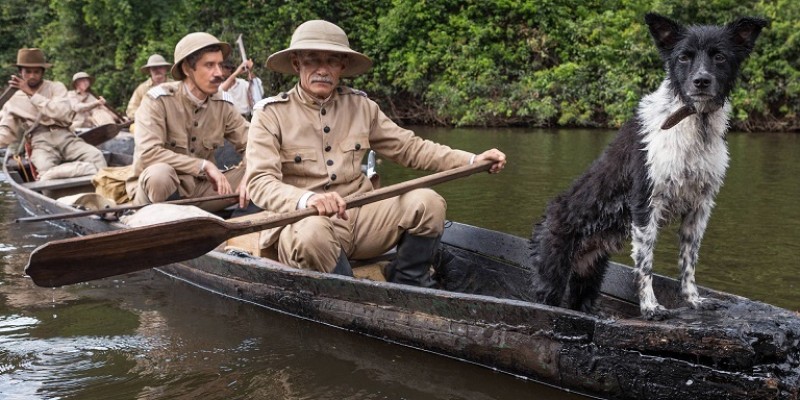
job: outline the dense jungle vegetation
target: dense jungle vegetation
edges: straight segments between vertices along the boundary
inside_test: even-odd
[[[684,23],[725,23],[744,15],[767,17],[771,23],[758,40],[755,51],[743,68],[740,85],[731,96],[735,112],[733,123],[736,129],[800,131],[800,1],[710,0],[703,2],[687,0],[336,0],[219,0],[3,0],[0,5],[0,68],[6,76],[15,72],[16,51],[21,47],[41,47],[55,67],[45,76],[68,84],[73,73],[83,70],[97,77],[94,90],[122,111],[135,87],[147,77],[137,70],[153,52],[172,60],[175,43],[188,32],[206,31],[232,44],[240,33],[269,95],[291,87],[295,78],[270,72],[262,66],[269,54],[287,47],[294,28],[308,19],[325,19],[340,25],[348,34],[352,47],[370,56],[376,64],[370,72],[344,83],[367,91],[389,115],[404,122],[464,126],[616,127],[631,116],[639,98],[657,87],[665,73],[643,20],[645,12],[656,11]]]

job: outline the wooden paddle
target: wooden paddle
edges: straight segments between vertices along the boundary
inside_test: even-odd
[[[105,232],[86,236],[53,241],[39,247],[32,252],[25,271],[38,286],[54,287],[124,274],[199,257],[213,250],[220,244],[230,238],[271,228],[288,225],[310,216],[319,214],[313,207],[273,216],[244,222],[228,222],[212,218],[192,218],[142,227]],[[349,209],[400,195],[414,189],[427,187],[490,169],[492,162],[485,161],[475,164],[433,174],[402,183],[345,198]]]
[[[121,129],[130,125],[132,121],[130,121],[120,124],[107,124],[98,126],[78,134],[78,136],[87,143],[92,145],[97,146],[117,136]]]
[[[7,101],[20,89],[10,86],[1,94],[0,95],[0,108],[2,108]]]

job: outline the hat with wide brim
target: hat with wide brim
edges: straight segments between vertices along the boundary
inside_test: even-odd
[[[359,75],[369,70],[372,65],[372,60],[365,55],[351,49],[346,33],[341,28],[334,24],[323,20],[311,20],[298,26],[292,36],[289,48],[273,53],[267,60],[267,67],[274,71],[286,74],[297,74],[291,63],[291,54],[296,51],[325,51],[346,54],[347,58],[346,68],[342,72],[342,77],[351,77]]]
[[[181,68],[182,61],[187,57],[193,53],[204,48],[215,45],[219,45],[222,50],[223,59],[227,58],[231,53],[232,50],[230,44],[220,41],[212,35],[204,32],[194,32],[183,37],[176,45],[174,53],[174,64],[171,69],[171,73],[174,78],[181,81],[185,76]]]
[[[89,79],[90,83],[94,83],[94,78],[87,73],[82,71],[77,73],[73,74],[71,85],[73,89],[75,88],[75,84],[77,80],[82,79]]]
[[[16,66],[19,67],[33,67],[48,68],[52,67],[52,64],[46,62],[45,56],[41,49],[35,48],[25,48],[18,50]]]
[[[146,74],[149,73],[149,68],[156,67],[168,67],[168,68],[172,66],[172,64],[166,61],[164,57],[158,54],[153,54],[148,58],[148,62],[144,66],[140,67],[140,71]]]

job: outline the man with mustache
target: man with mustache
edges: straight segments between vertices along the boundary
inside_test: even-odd
[[[368,57],[351,49],[345,31],[330,22],[315,20],[302,23],[294,32],[289,48],[273,54],[267,59],[267,67],[275,71],[299,76],[299,83],[288,91],[264,100],[255,106],[249,134],[250,142],[246,152],[248,188],[255,204],[270,213],[285,213],[299,208],[314,207],[320,214],[281,228],[261,232],[262,252],[294,267],[352,275],[348,259],[367,259],[378,256],[397,245],[397,256],[384,271],[387,281],[427,287],[435,286],[429,271],[444,228],[446,203],[442,197],[430,189],[419,189],[394,198],[347,210],[344,196],[373,190],[373,185],[361,171],[361,162],[370,149],[403,166],[425,170],[442,171],[485,160],[495,161],[490,172],[500,172],[506,163],[505,155],[494,148],[477,155],[447,147],[421,138],[395,124],[362,92],[339,84],[340,78],[356,76],[367,71],[373,63]]]
[[[12,75],[9,85],[17,90],[0,111],[0,147],[9,146],[9,151],[15,154],[20,153],[22,144],[28,140],[30,144],[30,161],[42,176],[47,177],[52,174],[45,174],[59,165],[65,165],[60,170],[60,177],[90,175],[107,165],[101,150],[84,142],[69,130],[74,114],[72,110],[65,85],[61,83],[43,79],[44,72],[53,65],[47,63],[43,52],[37,48],[23,48],[18,51],[17,60],[19,75]]]
[[[149,90],[153,87],[165,82],[171,81],[167,73],[172,65],[164,59],[164,57],[158,54],[153,54],[148,59],[147,64],[141,67],[140,71],[151,76],[150,78],[138,85],[131,97],[126,108],[126,115],[133,120],[136,111],[140,105],[145,94]]]
[[[177,81],[164,83],[148,91],[135,115],[136,127],[134,134],[135,147],[132,174],[126,183],[127,194],[136,205],[161,202],[172,199],[201,197],[238,192],[240,206],[245,207],[249,200],[243,181],[244,166],[222,171],[216,165],[214,153],[227,139],[241,155],[244,151],[247,138],[248,123],[234,108],[230,97],[217,90],[223,81],[222,62],[231,52],[230,45],[207,33],[195,32],[185,36],[176,44],[171,74]],[[230,201],[222,200],[197,205],[208,211],[218,211],[230,205]]]

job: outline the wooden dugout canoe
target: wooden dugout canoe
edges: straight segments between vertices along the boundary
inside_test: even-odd
[[[599,307],[604,317],[526,302],[527,277],[527,239],[454,222],[448,224],[442,243],[457,260],[442,271],[445,290],[420,288],[294,269],[264,258],[245,258],[216,251],[195,259],[158,268],[160,272],[218,294],[379,339],[459,359],[499,371],[590,396],[619,399],[793,399],[800,397],[800,318],[797,313],[730,294],[701,288],[701,295],[717,299],[724,305],[718,310],[698,311],[686,309],[667,321],[647,321],[640,318],[631,268],[613,263],[604,281]],[[21,175],[6,165],[6,177],[23,207],[33,215],[63,213],[75,210],[54,200],[51,196],[93,190],[87,180],[54,181],[47,185],[22,183]],[[57,221],[79,235],[126,228],[92,216]],[[656,275],[653,285],[660,302],[668,308],[682,308],[678,280]]]

